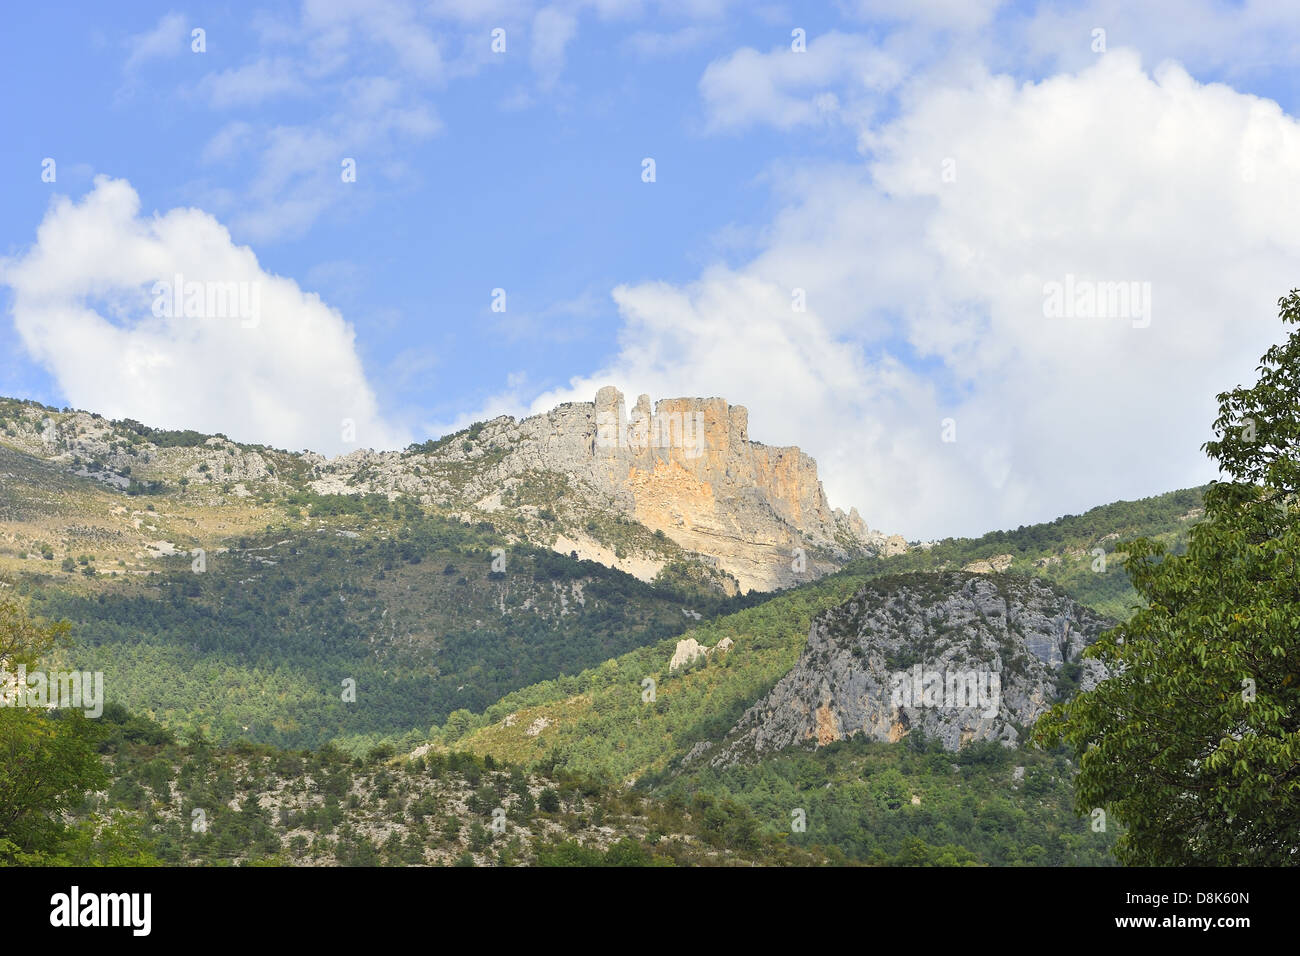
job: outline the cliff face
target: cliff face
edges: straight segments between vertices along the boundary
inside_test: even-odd
[[[718,398],[666,398],[653,407],[645,394],[629,409],[618,389],[605,386],[591,403],[570,403],[520,421],[506,416],[486,423],[471,440],[453,441],[417,454],[360,452],[316,465],[320,475],[312,485],[321,492],[362,491],[418,493],[435,503],[492,511],[510,508],[511,492],[539,475],[561,476],[565,495],[545,507],[559,514],[556,547],[600,560],[609,557],[582,536],[585,520],[594,512],[623,516],[665,536],[688,553],[732,576],[742,589],[770,590],[806,581],[833,570],[855,555],[906,548],[904,541],[870,531],[855,510],[847,514],[829,506],[814,461],[797,448],[771,447],[749,441],[747,410]],[[628,569],[650,578],[664,563],[652,559],[638,566],[628,557]]]
[[[746,712],[716,751],[703,750],[710,763],[725,765],[746,757],[797,745],[822,745],[857,735],[891,743],[917,731],[941,741],[946,750],[956,750],[970,742],[995,740],[1012,747],[1021,741],[1021,728],[1028,728],[1073,681],[1063,673],[1069,663],[1084,690],[1094,685],[1103,672],[1092,660],[1077,668],[1080,654],[1110,623],[1038,580],[952,572],[881,579],[867,584],[848,602],[814,620],[807,645],[794,667],[767,695]]]
[[[672,398],[654,404],[643,394],[630,409],[618,389],[605,386],[590,403],[570,403],[521,420],[505,416],[403,451],[360,450],[328,460],[320,454],[282,452],[189,433],[159,433],[134,423],[112,423],[90,414],[16,405],[5,435],[10,445],[82,475],[125,490],[132,481],[184,484],[195,501],[297,489],[303,483],[320,494],[409,496],[473,522],[489,515],[508,535],[614,566],[647,580],[687,563],[690,574],[724,590],[771,590],[811,580],[862,554],[905,551],[905,541],[869,530],[857,513],[830,508],[812,459],[795,447],[773,447],[750,441],[748,411],[718,398]]]
[[[829,507],[814,460],[795,447],[770,447],[749,441],[747,409],[719,399],[663,399],[652,410],[645,394],[629,412],[619,391],[609,386],[599,391],[592,408],[596,427],[594,451],[596,481],[629,513],[652,530],[661,530],[685,549],[711,555],[746,588],[780,588],[834,569],[855,553],[883,545],[883,536],[872,534],[855,511],[849,514]]]

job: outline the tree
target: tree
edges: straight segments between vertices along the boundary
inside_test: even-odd
[[[610,846],[605,855],[604,865],[608,866],[629,867],[642,867],[652,865],[652,856],[648,850],[632,837],[625,836]]]
[[[1046,746],[1063,742],[1077,753],[1076,808],[1082,814],[1099,807],[1128,828],[1115,847],[1121,862],[1154,865],[1300,864],[1300,540],[1300,333],[1299,329],[1263,355],[1256,385],[1220,394],[1214,439],[1203,446],[1228,479],[1212,484],[1205,496],[1205,518],[1191,531],[1187,553],[1175,556],[1147,539],[1128,546],[1127,571],[1146,606],[1085,652],[1106,666],[1108,676],[1094,689],[1052,709],[1039,723],[1035,739]],[[1300,291],[1293,291],[1278,302],[1284,324],[1300,325]]]
[[[80,800],[88,790],[105,788],[109,782],[95,748],[100,736],[80,711],[47,712],[11,705],[0,707],[0,861],[38,864],[61,861],[60,851],[69,834],[61,815]],[[18,666],[31,667],[59,641],[68,629],[66,624],[39,626],[16,602],[0,600],[0,673],[8,686]]]

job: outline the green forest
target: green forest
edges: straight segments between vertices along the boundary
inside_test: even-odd
[[[311,517],[332,519],[327,530],[281,529],[237,541],[229,552],[207,556],[205,572],[194,573],[189,555],[170,560],[175,569],[137,581],[118,579],[94,592],[62,586],[55,575],[18,586],[41,617],[71,621],[78,668],[104,671],[111,699],[173,727],[199,731],[216,742],[247,740],[289,747],[318,746],[333,741],[357,748],[379,739],[412,742],[457,709],[480,711],[513,689],[587,667],[686,629],[686,609],[711,617],[755,598],[725,598],[709,590],[650,585],[603,565],[504,540],[490,524],[471,525],[375,499],[308,500]],[[355,681],[356,700],[343,701],[344,680]],[[506,571],[493,570],[495,551]]]

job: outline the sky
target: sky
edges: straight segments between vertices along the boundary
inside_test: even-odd
[[[1252,382],[1259,355],[1284,336],[1276,301],[1300,283],[1300,7],[1285,2],[1001,3],[994,0],[772,4],[704,0],[311,0],[301,3],[14,5],[0,34],[0,134],[0,394],[323,454],[403,447],[500,414],[533,414],[615,384],[629,397],[719,396],[748,408],[751,438],[813,455],[832,505],[857,508],[872,528],[916,539],[984,533],[1213,479],[1203,451],[1220,391]]]

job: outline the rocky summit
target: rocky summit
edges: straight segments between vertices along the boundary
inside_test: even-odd
[[[320,465],[317,491],[355,490],[421,493],[431,502],[488,512],[524,508],[518,492],[552,476],[552,495],[543,511],[555,516],[555,532],[547,541],[554,549],[621,568],[651,581],[671,558],[651,547],[612,548],[591,533],[590,515],[613,513],[630,520],[678,546],[689,558],[702,561],[733,579],[740,590],[771,590],[811,580],[862,554],[899,552],[907,548],[902,538],[871,531],[855,509],[848,512],[830,508],[813,459],[796,447],[771,447],[750,440],[747,409],[718,398],[667,398],[653,405],[645,394],[628,410],[622,392],[608,386],[599,390],[592,403],[567,403],[548,412],[520,420],[504,416],[485,423],[470,440],[448,442],[411,454],[360,452]],[[465,465],[450,481],[449,462]]]
[[[414,500],[472,523],[488,519],[513,538],[614,567],[653,583],[667,568],[725,593],[774,590],[814,580],[857,556],[906,552],[905,539],[871,530],[857,512],[831,508],[812,459],[796,447],[774,447],[750,440],[747,409],[720,398],[671,398],[653,405],[645,394],[629,409],[621,392],[607,385],[588,403],[570,403],[520,420],[506,415],[400,451],[357,450],[331,459],[314,452],[292,453],[193,432],[161,431],[133,421],[111,421],[95,414],[10,401],[4,419],[5,443],[13,449],[118,490],[186,487],[186,500],[206,507],[259,494],[277,496],[303,489],[324,495],[376,495]]]

